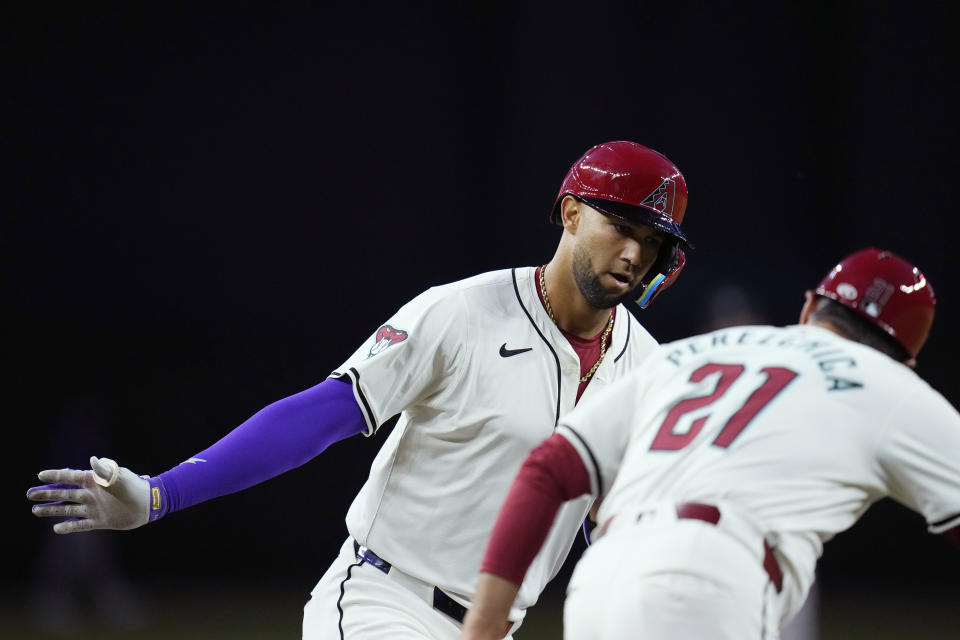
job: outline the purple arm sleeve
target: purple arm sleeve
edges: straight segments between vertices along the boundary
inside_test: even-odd
[[[329,445],[365,430],[366,424],[354,397],[351,383],[334,379],[328,379],[316,386],[268,405],[213,445],[177,466],[151,479],[151,521],[173,512],[210,499],[242,490],[304,464],[325,450]]]

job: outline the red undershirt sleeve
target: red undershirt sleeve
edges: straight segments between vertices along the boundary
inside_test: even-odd
[[[591,492],[588,472],[576,449],[562,435],[554,434],[530,453],[517,474],[498,517],[485,553],[481,571],[499,576],[519,585],[547,536],[559,508],[566,501]]]

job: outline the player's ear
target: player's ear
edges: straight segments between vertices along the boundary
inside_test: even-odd
[[[815,294],[812,290],[807,290],[805,293],[805,302],[801,310],[799,322],[798,324],[807,324],[808,322],[810,313],[817,307],[817,302]]]
[[[583,204],[571,195],[566,195],[561,202],[560,215],[562,224],[565,230],[571,233],[576,233],[583,210]]]

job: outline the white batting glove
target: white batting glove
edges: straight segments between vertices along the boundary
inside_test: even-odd
[[[108,458],[90,457],[91,470],[61,469],[41,471],[38,475],[39,479],[50,484],[30,488],[27,493],[27,499],[43,504],[34,505],[31,512],[38,517],[65,517],[70,519],[53,525],[54,533],[64,534],[101,529],[126,530],[137,528],[148,522],[150,515],[150,482]]]

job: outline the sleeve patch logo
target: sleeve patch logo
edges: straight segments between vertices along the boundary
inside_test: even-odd
[[[407,332],[401,329],[397,329],[389,325],[383,325],[377,331],[375,337],[375,341],[369,351],[368,358],[378,354],[393,345],[402,342],[406,340],[408,336]]]

